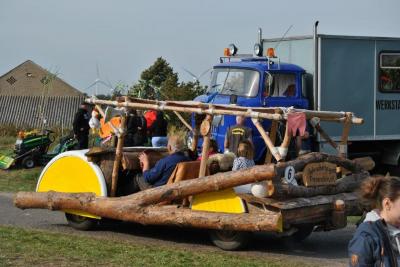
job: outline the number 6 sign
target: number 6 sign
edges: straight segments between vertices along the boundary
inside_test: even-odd
[[[295,170],[293,166],[289,166],[285,168],[285,175],[284,180],[285,178],[286,182],[294,185],[298,185],[298,184],[295,178]]]

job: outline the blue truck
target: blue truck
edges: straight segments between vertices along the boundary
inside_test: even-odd
[[[317,32],[318,22],[315,22],[313,35],[266,39],[261,35],[263,30],[259,29],[258,39],[255,45],[253,54],[238,54],[238,48],[232,44],[225,52],[219,63],[213,67],[210,86],[206,94],[196,97],[196,101],[218,104],[229,104],[258,107],[293,107],[301,109],[336,111],[348,110],[365,119],[365,124],[351,129],[347,151],[349,157],[372,156],[376,162],[398,166],[400,157],[400,120],[398,119],[400,106],[400,38],[324,35]],[[223,117],[215,116],[213,123],[213,135],[222,151],[226,131],[228,127],[235,124],[235,117],[226,115]],[[266,153],[266,147],[259,133],[249,118],[245,125],[253,129],[253,141],[255,145],[255,161],[262,162]],[[330,153],[337,153],[316,133],[310,140],[312,150]],[[321,124],[335,142],[341,141],[341,125]],[[263,121],[264,129],[270,128],[270,121]]]

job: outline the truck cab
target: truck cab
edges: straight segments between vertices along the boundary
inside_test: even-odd
[[[213,104],[228,104],[241,106],[258,107],[294,107],[304,109],[309,108],[309,102],[306,96],[303,86],[305,82],[305,70],[298,66],[293,64],[282,63],[279,58],[274,55],[267,57],[232,55],[228,54],[220,58],[220,64],[214,65],[212,73],[210,86],[205,95],[198,96],[195,101]],[[227,115],[222,116],[214,116],[212,131],[212,137],[217,141],[220,152],[224,151],[224,143],[225,135],[229,127],[236,124],[235,116]],[[255,149],[255,156],[254,160],[257,162],[263,161],[266,151],[265,144],[258,131],[248,117],[244,125],[252,129],[253,141]],[[268,130],[271,122],[265,119],[262,123],[264,129]]]

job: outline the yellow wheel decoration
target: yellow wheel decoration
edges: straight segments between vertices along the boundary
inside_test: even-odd
[[[48,163],[42,172],[37,185],[36,191],[39,192],[55,191],[60,192],[73,193],[92,192],[99,196],[107,196],[107,192],[104,177],[99,167],[92,163],[87,161],[87,159],[84,155],[87,150],[80,151],[71,151],[60,154]],[[66,212],[88,217],[99,218],[95,216],[81,212],[67,210]]]

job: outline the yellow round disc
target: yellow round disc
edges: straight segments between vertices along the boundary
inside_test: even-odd
[[[61,158],[53,163],[46,171],[43,175],[38,188],[38,192],[43,192],[51,190],[62,192],[76,193],[79,192],[92,192],[97,194],[95,195],[101,195],[101,189],[98,182],[96,174],[88,163],[77,157],[70,156]]]
[[[51,190],[53,191],[71,193],[85,193],[89,192],[94,193],[99,196],[107,196],[107,191],[104,177],[99,167],[92,163],[87,161],[87,159],[84,155],[87,150],[80,151],[71,151],[60,154],[51,160],[46,166],[42,172],[39,179],[36,190],[38,192],[46,192]],[[91,216],[84,213],[68,211],[70,213],[92,217],[96,216]]]

